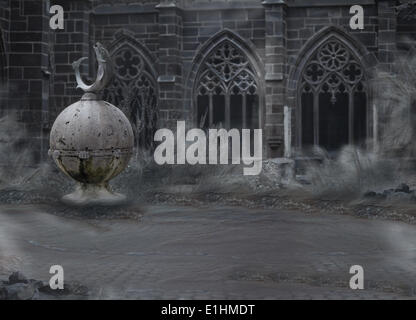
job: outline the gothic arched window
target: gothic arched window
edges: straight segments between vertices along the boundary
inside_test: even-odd
[[[196,81],[195,98],[197,109],[197,119],[201,128],[218,127],[242,129],[250,129],[259,127],[259,104],[258,83],[254,71],[245,54],[230,41],[224,41],[209,53],[202,66]]]
[[[301,107],[301,138],[302,146],[309,146],[313,145],[322,147],[329,151],[335,151],[347,144],[362,144],[367,136],[367,97],[365,80],[363,68],[353,53],[339,40],[332,38],[318,48],[310,58],[303,71],[299,89],[299,99]]]
[[[114,66],[115,76],[112,83],[104,92],[104,99],[117,106],[124,112],[131,122],[135,134],[136,146],[148,149],[152,149],[154,145],[153,138],[157,124],[157,95],[155,78],[152,74],[145,60],[138,50],[127,44],[120,46],[112,55]]]

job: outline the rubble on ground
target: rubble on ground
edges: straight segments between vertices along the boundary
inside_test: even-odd
[[[4,280],[0,280],[0,300],[38,300],[61,299],[69,299],[72,297],[79,299],[81,297],[86,297],[89,295],[89,291],[87,287],[77,282],[69,282],[64,284],[64,289],[60,290],[52,290],[49,285],[44,283],[41,281],[28,278],[20,272],[13,272],[6,281]]]
[[[364,198],[370,199],[374,199],[392,201],[398,201],[403,202],[416,201],[416,190],[411,190],[407,184],[403,183],[396,187],[397,188],[383,190],[382,192],[368,191],[364,194]]]
[[[241,166],[236,165],[230,166],[156,166],[150,158],[143,157],[142,161],[133,160],[125,171],[115,178],[112,184],[114,191],[128,195],[129,203],[115,207],[70,207],[61,203],[60,198],[74,188],[73,182],[48,163],[43,164],[27,173],[21,183],[12,185],[8,184],[0,185],[0,204],[27,205],[40,205],[44,211],[51,214],[68,218],[100,220],[115,220],[124,219],[140,221],[143,215],[141,207],[148,204],[157,205],[187,205],[196,207],[213,205],[240,206],[251,208],[298,210],[306,213],[317,212],[333,214],[350,214],[361,217],[394,219],[414,223],[416,216],[413,208],[406,208],[415,204],[416,196],[416,184],[411,175],[405,177],[401,174],[394,179],[385,175],[379,182],[379,172],[396,172],[383,163],[376,167],[367,165],[364,169],[353,171],[350,178],[334,183],[339,175],[339,169],[337,165],[330,166],[329,172],[321,169],[314,171],[321,180],[311,179],[311,175],[295,175],[294,162],[287,159],[271,159],[263,161],[261,174],[257,176],[244,176]],[[404,180],[410,184],[402,184],[395,188],[390,187]],[[368,173],[370,167],[370,174],[357,174],[363,170]],[[343,163],[348,167],[350,156]],[[363,177],[364,181],[354,181],[358,177]],[[333,193],[323,192],[332,189]]]

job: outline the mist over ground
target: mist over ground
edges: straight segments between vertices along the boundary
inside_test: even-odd
[[[365,150],[352,146],[345,146],[334,159],[323,150],[314,150],[321,160],[308,163],[302,176],[296,176],[289,162],[278,163],[273,160],[264,160],[263,169],[259,176],[243,176],[243,165],[173,165],[159,166],[154,162],[152,154],[143,150],[137,150],[125,171],[109,183],[115,191],[126,194],[131,201],[136,203],[188,201],[189,204],[200,203],[222,203],[228,199],[238,205],[247,203],[233,200],[249,200],[250,204],[279,206],[283,203],[309,200],[350,201],[390,202],[407,204],[416,202],[416,192],[412,190],[416,185],[415,173],[416,165],[416,147],[414,143],[416,136],[416,74],[411,70],[416,70],[416,56],[413,52],[398,58],[394,70],[388,73],[378,69],[372,81],[374,104],[377,108],[380,129],[378,142],[375,147],[372,141],[368,141],[369,148]],[[0,119],[0,149],[1,153],[0,182],[0,203],[21,204],[47,204],[60,206],[60,198],[74,189],[76,183],[58,170],[50,157],[44,162],[35,165],[32,147],[25,142],[27,135],[22,124],[9,115]]]

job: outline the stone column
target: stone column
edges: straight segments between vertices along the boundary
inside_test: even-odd
[[[159,49],[158,53],[159,59],[159,76],[158,80],[159,86],[159,98],[160,126],[168,127],[172,129],[176,128],[176,124],[177,120],[188,118],[184,113],[182,90],[183,86],[182,53],[182,39],[183,25],[182,12],[179,2],[174,0],[163,0],[156,7],[159,11]]]
[[[378,3],[378,18],[379,22],[378,33],[378,59],[382,68],[386,71],[391,71],[392,64],[394,61],[394,53],[396,50],[396,42],[397,22],[395,10],[395,1],[391,0],[379,0]]]
[[[7,74],[9,92],[7,98],[8,104],[6,112],[14,116],[23,123],[34,151],[36,160],[42,160],[47,151],[47,146],[44,142],[44,132],[47,128],[47,122],[49,106],[49,47],[48,43],[49,31],[49,15],[48,0],[15,0],[10,2],[10,16],[8,56],[8,63]]]
[[[292,136],[292,109],[285,105],[284,110],[284,157],[287,158],[291,158],[292,154],[291,142]]]
[[[266,39],[266,74],[265,78],[266,84],[266,92],[265,103],[266,107],[264,125],[265,123],[266,157],[282,157],[284,152],[284,123],[283,118],[285,100],[286,62],[286,14],[287,6],[285,0],[266,0],[262,2],[265,9]]]

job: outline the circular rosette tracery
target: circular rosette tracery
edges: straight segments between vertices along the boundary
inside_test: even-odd
[[[239,50],[230,44],[231,43],[226,42],[217,47],[212,54],[207,58],[206,63],[207,67],[212,71],[223,81],[227,83],[234,79],[239,72],[246,67],[248,63],[246,59]]]
[[[302,78],[303,87],[300,91],[305,92],[305,84],[311,87],[308,92],[312,91],[317,92],[330,92],[332,104],[337,102],[336,94],[346,92],[353,93],[358,84],[364,80],[364,71],[359,61],[346,45],[336,39],[332,39],[319,47],[311,56],[303,71]]]
[[[361,67],[358,63],[353,62],[349,64],[342,70],[341,74],[343,78],[348,84],[353,85],[360,81],[363,77],[363,71]]]
[[[317,85],[321,82],[325,75],[325,71],[319,63],[315,61],[316,62],[312,62],[306,67],[304,75],[304,79],[309,83],[313,85]]]
[[[141,74],[141,71],[143,67],[143,62],[140,56],[136,54],[127,48],[122,48],[124,49],[119,50],[114,58],[115,69],[118,76],[122,79],[127,81],[134,79]]]
[[[318,60],[323,68],[329,71],[336,71],[341,69],[348,64],[350,58],[350,54],[349,54],[347,49],[340,43],[336,41],[332,41],[327,43],[319,50],[318,55]]]

